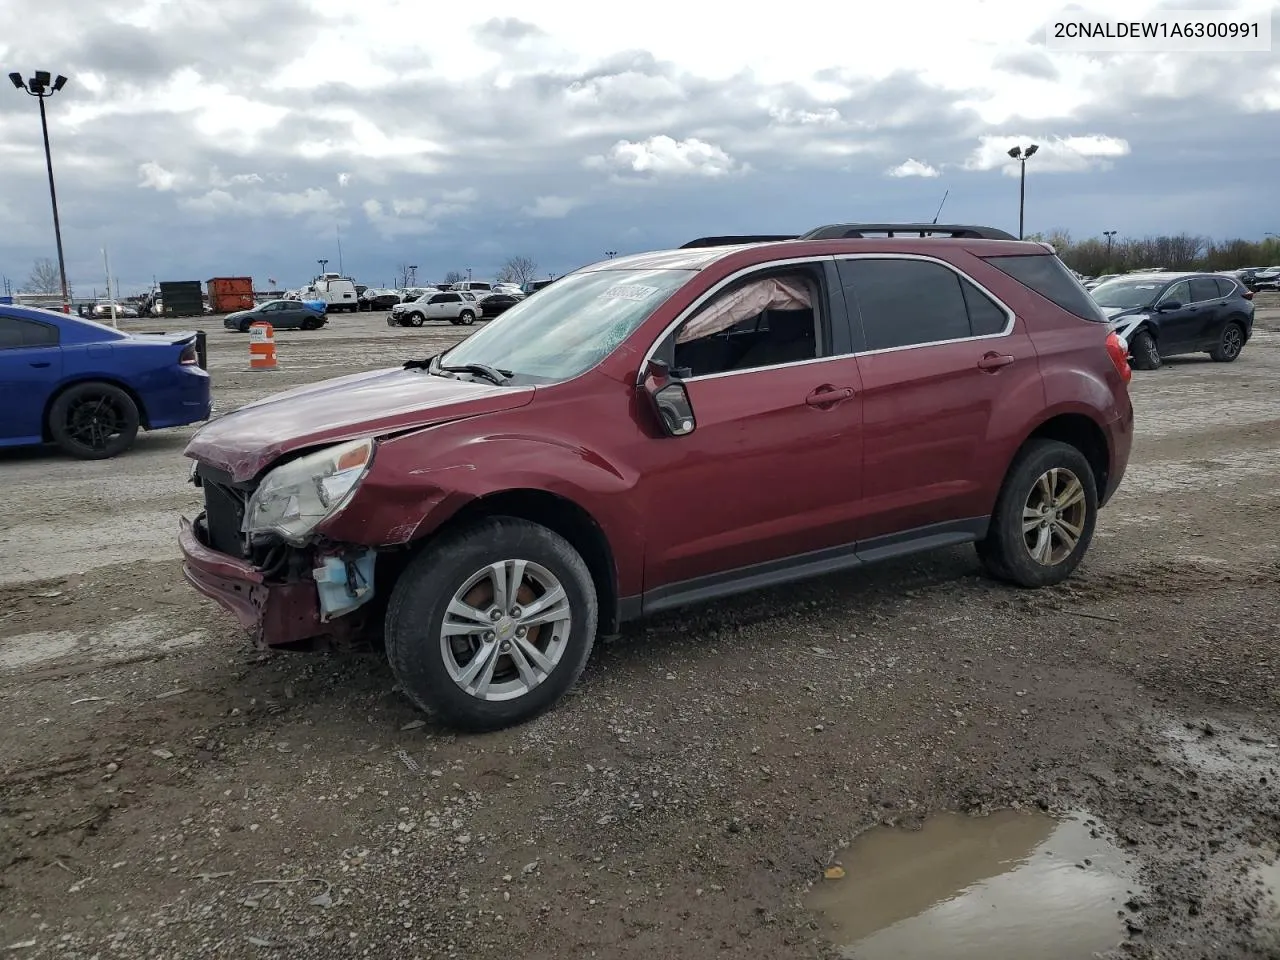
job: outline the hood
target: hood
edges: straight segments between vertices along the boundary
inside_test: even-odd
[[[513,409],[530,403],[535,388],[491,385],[428,375],[424,370],[393,368],[337,378],[280,393],[249,404],[207,423],[190,439],[184,455],[230,473],[236,481],[249,480],[282,455],[305,448],[367,436],[375,436],[433,425],[456,419]]]

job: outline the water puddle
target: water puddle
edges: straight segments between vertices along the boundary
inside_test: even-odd
[[[1101,825],[1083,813],[1059,820],[1037,813],[1002,811],[982,819],[952,813],[928,819],[918,832],[878,827],[856,839],[843,857],[844,878],[818,882],[807,902],[819,917],[829,938],[841,947],[841,957],[861,959],[894,958],[965,960],[1036,957],[1042,960],[1074,959],[1115,948],[1126,936],[1126,903],[1139,893],[1138,866],[1114,845]]]

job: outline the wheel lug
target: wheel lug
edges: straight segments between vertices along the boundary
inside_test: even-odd
[[[483,640],[486,642],[493,642],[496,638],[496,634],[492,631],[488,631],[483,634]]]
[[[512,607],[510,611],[510,616],[515,617],[519,617],[523,614],[521,609],[518,605]]]
[[[490,620],[496,622],[502,618],[502,611],[495,606],[489,613]]]
[[[525,637],[527,633],[527,629],[522,626],[517,628],[516,632],[516,636],[521,638]]]
[[[504,641],[500,646],[500,650],[504,652],[508,652],[511,648],[510,642]]]

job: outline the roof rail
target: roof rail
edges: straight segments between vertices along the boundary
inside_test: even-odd
[[[724,236],[702,237],[683,244],[679,249],[701,248],[767,242],[775,242],[799,239],[796,235],[751,235],[747,236]]]
[[[821,240],[859,238],[872,234],[893,237],[898,236],[1004,240],[1016,240],[1014,236],[996,228],[969,225],[900,223],[896,224],[876,224],[842,223],[818,227],[801,236],[799,240]]]

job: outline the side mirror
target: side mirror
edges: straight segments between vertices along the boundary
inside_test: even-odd
[[[1183,304],[1176,300],[1174,301],[1165,301],[1158,305],[1157,310],[1159,312],[1167,312],[1182,309]]]
[[[696,427],[696,421],[685,384],[681,380],[673,378],[667,365],[661,361],[653,360],[648,364],[642,384],[642,388],[652,404],[664,431],[670,436],[683,436],[692,433]]]

